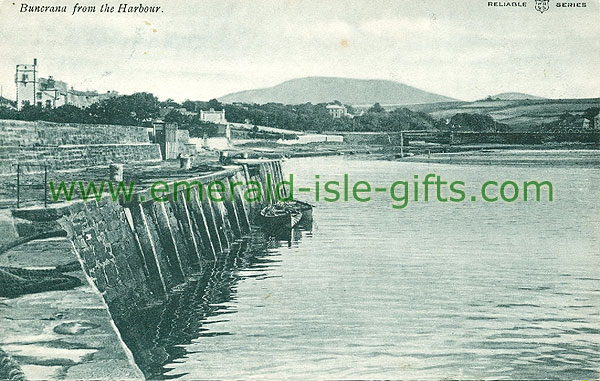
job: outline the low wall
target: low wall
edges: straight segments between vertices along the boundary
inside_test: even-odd
[[[282,144],[290,145],[297,144],[324,143],[344,143],[344,138],[340,135],[333,135],[311,134],[305,134],[303,135],[298,135],[297,139],[291,140],[278,140],[277,143]]]
[[[79,202],[52,209],[20,209],[12,211],[13,216],[29,223],[61,225],[66,231],[81,264],[92,286],[101,293],[117,326],[120,330],[126,344],[135,346],[138,341],[128,335],[142,334],[122,329],[132,317],[142,312],[146,306],[164,302],[171,291],[186,281],[190,275],[215,260],[229,249],[236,239],[250,231],[252,219],[261,204],[268,202],[264,191],[260,202],[250,203],[243,198],[244,186],[235,186],[235,196],[222,202],[215,202],[206,197],[199,197],[197,186],[191,186],[190,198],[186,199],[185,190],[180,189],[176,199],[172,193],[167,202],[146,201],[141,203],[141,193],[137,194],[136,201],[125,204],[116,203],[108,199],[97,202]],[[266,190],[266,174],[270,173],[273,180],[271,192],[275,192],[273,184],[284,179],[280,164],[277,160],[249,165],[238,166],[209,175],[187,180],[205,184],[218,179],[228,187],[233,182],[259,181]],[[130,347],[134,356],[145,348]]]
[[[147,131],[144,127],[126,126],[56,123],[37,121],[0,120],[0,174],[15,174],[19,163],[23,172],[44,170],[39,165],[46,165],[55,170],[70,169],[103,165],[116,162],[120,163],[161,160],[159,145],[150,143]],[[184,153],[192,150],[183,143],[181,149]],[[187,142],[186,133],[181,133],[181,142]]]
[[[348,144],[352,144],[385,145],[400,145],[400,133],[370,133],[367,132],[363,133],[340,133],[343,137],[343,142]],[[407,141],[405,140],[404,144],[407,144]]]
[[[150,143],[145,127],[84,124],[77,124],[57,123],[38,121],[0,120],[0,146],[31,146],[38,145],[47,146],[70,145],[107,144]]]
[[[124,163],[146,161],[157,161],[161,160],[160,150],[158,144],[106,144],[52,147],[14,146],[0,148],[0,174],[16,174],[17,164],[21,164],[21,170],[27,172],[44,170],[38,166],[47,164],[50,169],[56,170],[81,168],[112,163]]]

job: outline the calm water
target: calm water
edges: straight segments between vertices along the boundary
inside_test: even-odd
[[[321,158],[289,160],[285,168],[295,174],[296,186],[313,183],[315,173],[323,179],[336,179],[348,172],[351,181],[366,180],[381,186],[433,172],[448,180],[465,180],[469,194],[478,194],[480,183],[487,180],[552,180],[554,187],[554,202],[483,203],[479,201],[459,203],[411,202],[405,210],[394,210],[385,193],[366,203],[319,203],[315,210],[312,231],[296,231],[290,245],[255,233],[238,244],[226,258],[172,297],[168,305],[154,307],[135,324],[144,328],[145,336],[129,342],[144,370],[155,377],[212,378],[452,378],[598,378],[600,366],[600,170],[575,167],[546,167],[460,166]]]

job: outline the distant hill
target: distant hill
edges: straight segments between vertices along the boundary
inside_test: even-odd
[[[398,82],[385,80],[371,80],[328,77],[307,77],[287,81],[273,87],[243,91],[221,96],[218,100],[225,103],[241,102],[262,104],[272,102],[287,104],[301,104],[309,102],[314,104],[330,102],[337,100],[346,104],[373,104],[377,102],[384,104],[417,104],[454,101],[455,99],[421,90]]]
[[[528,94],[516,92],[504,92],[506,93],[495,94],[497,95],[492,95],[491,98],[499,100],[516,100],[537,99],[546,99],[541,97],[535,96]]]
[[[483,100],[472,102],[452,102],[405,106],[414,111],[425,112],[437,119],[449,119],[458,113],[485,114],[492,116],[496,121],[509,125],[513,131],[531,131],[543,124],[555,122],[566,112],[580,117],[588,108],[600,107],[600,98],[581,98],[579,99],[528,99],[506,100]]]

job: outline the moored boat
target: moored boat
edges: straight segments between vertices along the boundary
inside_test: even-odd
[[[312,230],[313,224],[313,208],[314,206],[308,203],[298,200],[294,200],[291,204],[298,210],[302,213],[302,217],[297,226],[305,230]]]
[[[304,229],[312,227],[312,210],[314,206],[308,203],[297,200],[287,202],[281,202],[274,204],[268,205],[262,208],[259,214],[258,219],[259,224],[263,226],[263,228],[272,232],[279,232],[289,230],[298,225]]]
[[[314,206],[314,205],[308,203],[303,201],[297,200],[295,200],[290,203],[291,205],[302,213],[302,219],[305,220],[312,219],[312,214]]]
[[[269,230],[278,231],[292,229],[302,219],[302,212],[285,204],[274,204],[264,207],[260,212],[260,221],[261,225]]]

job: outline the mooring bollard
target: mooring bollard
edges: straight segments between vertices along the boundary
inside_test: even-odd
[[[110,180],[113,181],[123,181],[124,164],[110,164],[109,168],[109,172]]]
[[[186,170],[190,170],[191,168],[191,159],[192,158],[188,157],[183,156],[185,157],[180,157],[180,168]]]

